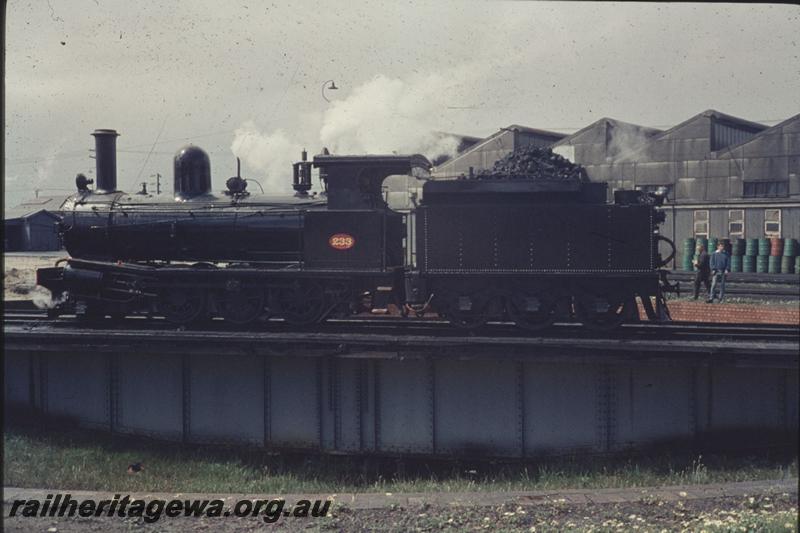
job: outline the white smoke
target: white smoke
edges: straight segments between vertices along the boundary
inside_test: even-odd
[[[287,193],[292,191],[291,183],[292,179],[291,171],[293,162],[298,161],[303,147],[300,143],[291,138],[282,129],[278,129],[269,134],[262,132],[253,121],[247,121],[235,130],[235,136],[231,149],[236,156],[241,158],[251,169],[262,171],[266,175],[250,177],[260,182],[266,194],[275,193]],[[255,185],[251,184],[248,189],[252,192],[261,192],[253,189]]]
[[[66,292],[61,294],[60,298],[53,299],[51,291],[43,287],[36,285],[28,294],[33,304],[39,309],[52,309],[58,305],[67,301],[68,295]]]
[[[454,155],[459,142],[458,138],[435,132],[441,128],[440,117],[447,104],[449,83],[436,73],[425,76],[418,76],[408,81],[379,75],[354,89],[347,98],[333,102],[324,115],[320,135],[321,143],[335,153],[368,153],[377,154],[396,153],[407,154],[420,153],[431,159],[441,155]]]
[[[626,162],[636,160],[640,158],[640,151],[642,148],[656,132],[636,125],[618,122],[613,128],[610,142],[608,146],[608,155],[616,162]]]
[[[430,161],[442,155],[454,156],[461,141],[459,137],[441,133],[447,107],[455,102],[463,104],[465,98],[478,98],[472,94],[465,96],[460,93],[465,87],[475,87],[482,70],[474,65],[463,65],[446,72],[412,76],[407,80],[379,75],[357,87],[342,100],[333,100],[323,115],[319,131],[320,146],[308,146],[312,155],[324,146],[334,154],[424,154]],[[306,139],[301,142],[280,128],[266,134],[251,120],[244,123],[236,130],[231,150],[252,169],[265,172],[267,178],[260,178],[266,192],[290,192],[291,164],[299,159],[301,149],[310,141]]]

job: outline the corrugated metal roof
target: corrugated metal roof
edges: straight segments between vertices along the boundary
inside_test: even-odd
[[[694,121],[701,119],[710,119],[714,118],[719,120],[723,120],[733,125],[737,125],[747,129],[751,129],[762,130],[767,129],[766,125],[757,123],[710,109],[693,116],[686,120],[656,135],[653,139],[654,140],[664,137]]]
[[[625,130],[634,130],[648,136],[658,135],[662,130],[636,124],[630,123],[607,117],[604,117],[565,137],[554,144],[553,147],[571,144],[572,140],[592,129],[599,127],[605,128],[608,125]]]
[[[767,128],[756,134],[751,138],[736,144],[726,147],[718,152],[718,158],[723,159],[733,157],[732,152],[737,149],[747,145],[747,144],[761,141],[766,136],[771,135],[784,128],[788,125],[794,122],[800,122],[800,114],[797,114],[777,124]]]
[[[730,115],[711,109],[709,109],[695,115],[672,127],[660,132],[654,134],[644,143],[640,145],[629,154],[627,160],[634,160],[645,157],[650,146],[654,143],[669,136],[675,132],[699,120],[709,120],[714,119],[724,121],[731,125],[740,127],[746,130],[762,130],[767,129],[767,126]],[[711,133],[709,128],[709,137]]]
[[[533,134],[545,137],[551,137],[555,140],[559,140],[564,138],[567,134],[532,128],[516,124],[513,124],[504,128],[500,128],[497,132],[474,144],[465,150],[457,154],[456,156],[441,162],[438,166],[449,164],[481,148],[487,144],[508,131],[515,131],[525,133]]]
[[[4,220],[8,220],[22,218],[26,218],[42,211],[46,211],[55,217],[55,212],[59,210],[64,201],[65,196],[39,196],[38,198],[34,198],[24,201],[17,206],[10,208],[4,210]]]

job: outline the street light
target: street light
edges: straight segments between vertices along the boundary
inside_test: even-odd
[[[327,80],[322,84],[321,91],[323,99],[330,103],[330,102],[325,95],[325,90],[326,88],[330,90],[338,90],[338,87],[336,87],[335,82],[331,79],[332,80]],[[330,82],[330,85],[326,87],[326,83]]]

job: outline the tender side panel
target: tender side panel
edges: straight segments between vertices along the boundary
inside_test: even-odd
[[[607,272],[647,272],[653,269],[651,249],[653,237],[651,209],[646,206],[574,205],[455,205],[420,208],[419,214],[422,223],[418,223],[418,248],[420,270],[430,273],[486,273]]]

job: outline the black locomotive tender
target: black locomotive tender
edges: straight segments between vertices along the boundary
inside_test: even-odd
[[[225,193],[212,193],[209,157],[198,146],[181,148],[174,160],[174,199],[119,192],[116,186],[116,130],[96,130],[96,188],[82,174],[75,180],[79,191],[64,201],[59,229],[70,258],[37,271],[37,282],[51,291],[54,303],[50,314],[73,313],[85,318],[119,317],[144,312],[181,325],[218,316],[236,324],[249,324],[270,315],[294,324],[307,324],[396,305],[405,315],[434,312],[460,327],[475,327],[490,321],[510,321],[525,329],[539,330],[561,320],[577,320],[589,327],[612,328],[627,320],[638,320],[637,296],[651,321],[667,319],[662,293],[670,289],[658,250],[658,224],[664,221],[660,196],[638,191],[616,191],[613,205],[606,202],[606,184],[574,179],[532,179],[517,175],[486,175],[462,179],[426,181],[421,203],[404,215],[388,208],[381,186],[387,175],[410,174],[415,167],[431,167],[423,156],[319,156],[293,164],[294,196],[278,197],[250,194],[241,175],[228,179]],[[312,167],[318,168],[323,192],[310,195]]]

